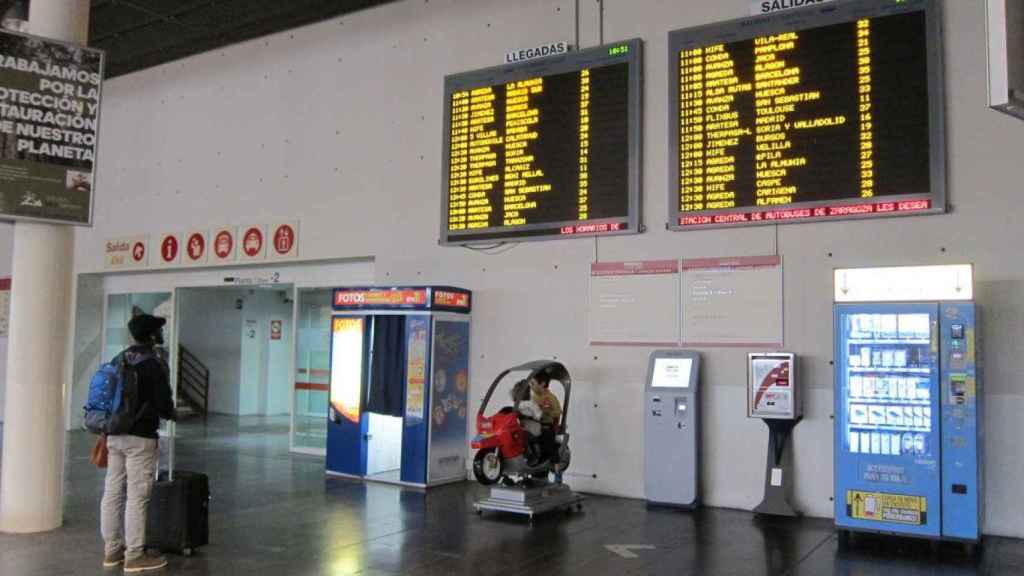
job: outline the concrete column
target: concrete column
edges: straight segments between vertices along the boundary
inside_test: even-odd
[[[72,227],[47,224],[19,223],[15,225],[12,279],[11,307],[3,445],[3,461],[0,465],[0,531],[23,533],[40,532],[57,528],[62,524],[63,496],[65,366],[69,339],[73,268],[74,232]],[[86,43],[88,31],[89,0],[32,0],[29,15],[29,29],[31,34],[71,42]]]

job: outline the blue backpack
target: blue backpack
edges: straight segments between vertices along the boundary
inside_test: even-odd
[[[138,376],[135,366],[152,357],[150,353],[130,354],[126,350],[107,363],[101,365],[90,382],[88,400],[84,407],[84,428],[95,434],[117,435],[129,432],[138,419],[141,409],[138,405]]]

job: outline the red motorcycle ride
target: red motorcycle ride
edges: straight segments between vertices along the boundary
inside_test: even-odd
[[[558,362],[543,360],[526,363],[504,371],[492,383],[481,404],[476,420],[477,434],[471,441],[471,447],[477,451],[473,463],[474,476],[482,485],[491,485],[500,481],[507,485],[519,485],[533,478],[547,478],[549,474],[554,474],[556,483],[561,483],[562,474],[569,466],[571,455],[568,444],[569,437],[566,424],[570,397],[571,379],[566,367]],[[563,388],[562,411],[557,423],[543,425],[550,427],[541,432],[542,424],[513,406],[505,406],[491,416],[485,416],[486,408],[499,383],[511,372],[528,372],[529,376],[518,383],[516,389],[521,390],[524,384],[539,377],[559,381]],[[544,450],[542,435],[553,435],[554,449]],[[521,395],[514,400],[524,400]]]

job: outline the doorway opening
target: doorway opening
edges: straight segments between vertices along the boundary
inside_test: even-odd
[[[406,315],[376,315],[368,317],[369,367],[365,396],[363,400],[367,414],[367,457],[366,478],[399,482],[401,478],[403,427],[405,404],[406,368],[406,348],[405,333]]]
[[[293,334],[293,290],[291,285],[180,288],[177,292],[178,332],[178,351],[177,379],[179,407],[208,420],[212,416],[228,416],[216,420],[217,424],[237,425],[239,433],[250,430],[266,437],[273,447],[288,449],[291,409]]]

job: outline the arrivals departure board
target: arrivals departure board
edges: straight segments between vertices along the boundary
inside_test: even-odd
[[[640,39],[550,57],[450,76],[445,79],[444,164],[441,243],[457,244],[633,233],[639,230],[641,43]]]
[[[672,143],[670,162],[670,228],[678,229],[944,212],[946,204],[940,16],[935,0],[854,0],[673,32],[670,36]]]

